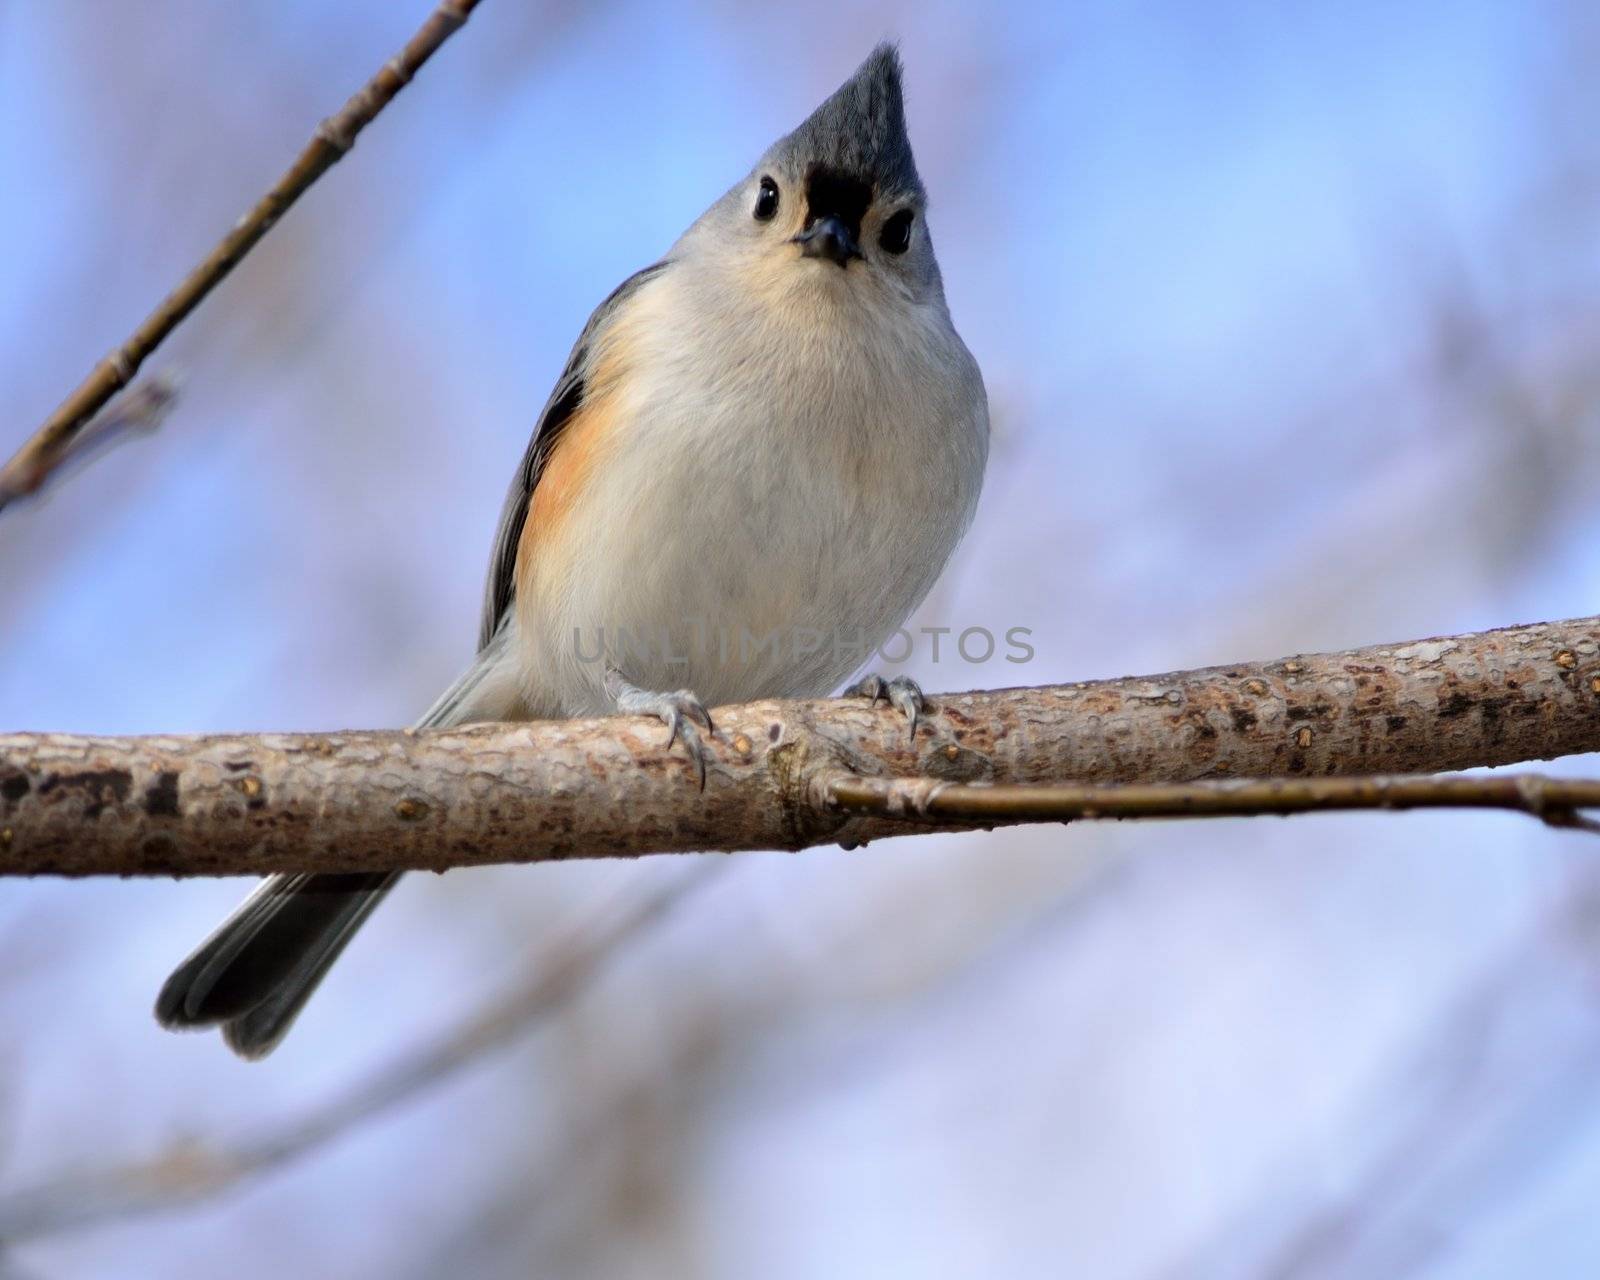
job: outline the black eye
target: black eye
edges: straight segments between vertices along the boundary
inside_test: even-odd
[[[885,222],[880,232],[879,245],[890,254],[898,255],[904,253],[909,247],[914,213],[906,208],[894,214]]]
[[[779,202],[779,193],[776,183],[769,176],[763,176],[760,181],[759,191],[752,215],[759,221],[769,221],[776,215]]]

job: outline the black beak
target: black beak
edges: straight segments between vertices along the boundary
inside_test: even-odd
[[[800,245],[804,257],[824,257],[836,263],[841,269],[846,268],[850,259],[863,256],[854,236],[840,219],[827,215],[818,219],[793,240]]]

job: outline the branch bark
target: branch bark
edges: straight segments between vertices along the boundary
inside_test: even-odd
[[[369,871],[714,850],[794,849],[924,831],[994,825],[1003,813],[853,812],[839,788],[846,779],[921,779],[947,783],[1104,785],[1417,773],[1502,764],[1600,749],[1600,618],[1594,617],[1347,651],[1144,677],[934,697],[913,742],[899,713],[853,701],[765,702],[719,710],[708,787],[701,794],[681,753],[667,747],[661,726],[637,718],[486,726],[446,731],[115,738],[59,734],[0,734],[0,874],[254,874],[289,871]],[[1558,795],[1547,812],[1570,813],[1591,794],[1580,789]],[[1094,796],[1075,816],[1106,812],[1107,796]],[[1306,808],[1330,807],[1305,786]],[[1057,812],[1012,817],[1061,820]],[[1380,787],[1370,803],[1388,807]]]
[[[0,511],[13,500],[35,492],[64,458],[75,437],[118,391],[129,384],[146,358],[243,259],[309,187],[352,148],[357,137],[455,31],[464,24],[480,0],[443,0],[398,54],[387,62],[339,111],[321,122],[295,162],[122,344],[101,361],[0,471]]]

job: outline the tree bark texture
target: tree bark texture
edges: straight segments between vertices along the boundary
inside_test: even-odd
[[[1143,677],[933,696],[913,742],[899,713],[864,701],[763,702],[717,710],[708,786],[701,792],[680,746],[668,749],[661,724],[638,718],[486,725],[446,731],[123,737],[45,733],[0,735],[0,874],[236,875],[321,870],[435,869],[488,863],[717,850],[797,849],[929,830],[927,818],[846,811],[830,791],[841,776],[989,784],[1107,784],[1436,772],[1600,750],[1600,618],[1592,617],[1346,651]],[[995,821],[968,817],[936,824],[957,830]]]

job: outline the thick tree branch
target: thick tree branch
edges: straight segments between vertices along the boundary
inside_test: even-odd
[[[660,725],[636,719],[481,726],[443,732],[116,738],[55,734],[0,734],[0,874],[257,874],[272,871],[405,869],[706,850],[795,849],[928,830],[928,816],[848,811],[840,779],[914,779],[994,785],[1176,783],[1207,779],[1414,774],[1600,750],[1600,617],[1400,644],[1147,677],[936,697],[913,743],[899,714],[861,702],[761,703],[719,710],[709,785],[700,793],[681,752],[667,748]],[[995,824],[1009,815],[970,812],[939,817],[947,829]],[[1300,788],[1306,808],[1353,802],[1354,793]],[[1548,813],[1570,813],[1588,792],[1558,794]],[[1380,785],[1368,792],[1375,808],[1388,805]]]
[[[127,386],[147,357],[233,269],[314,182],[353,147],[356,138],[450,36],[464,24],[480,0],[443,0],[397,55],[386,63],[338,112],[321,122],[293,165],[121,345],[104,358],[0,471],[0,510],[17,498],[34,492],[62,460],[74,438],[121,388]]]

